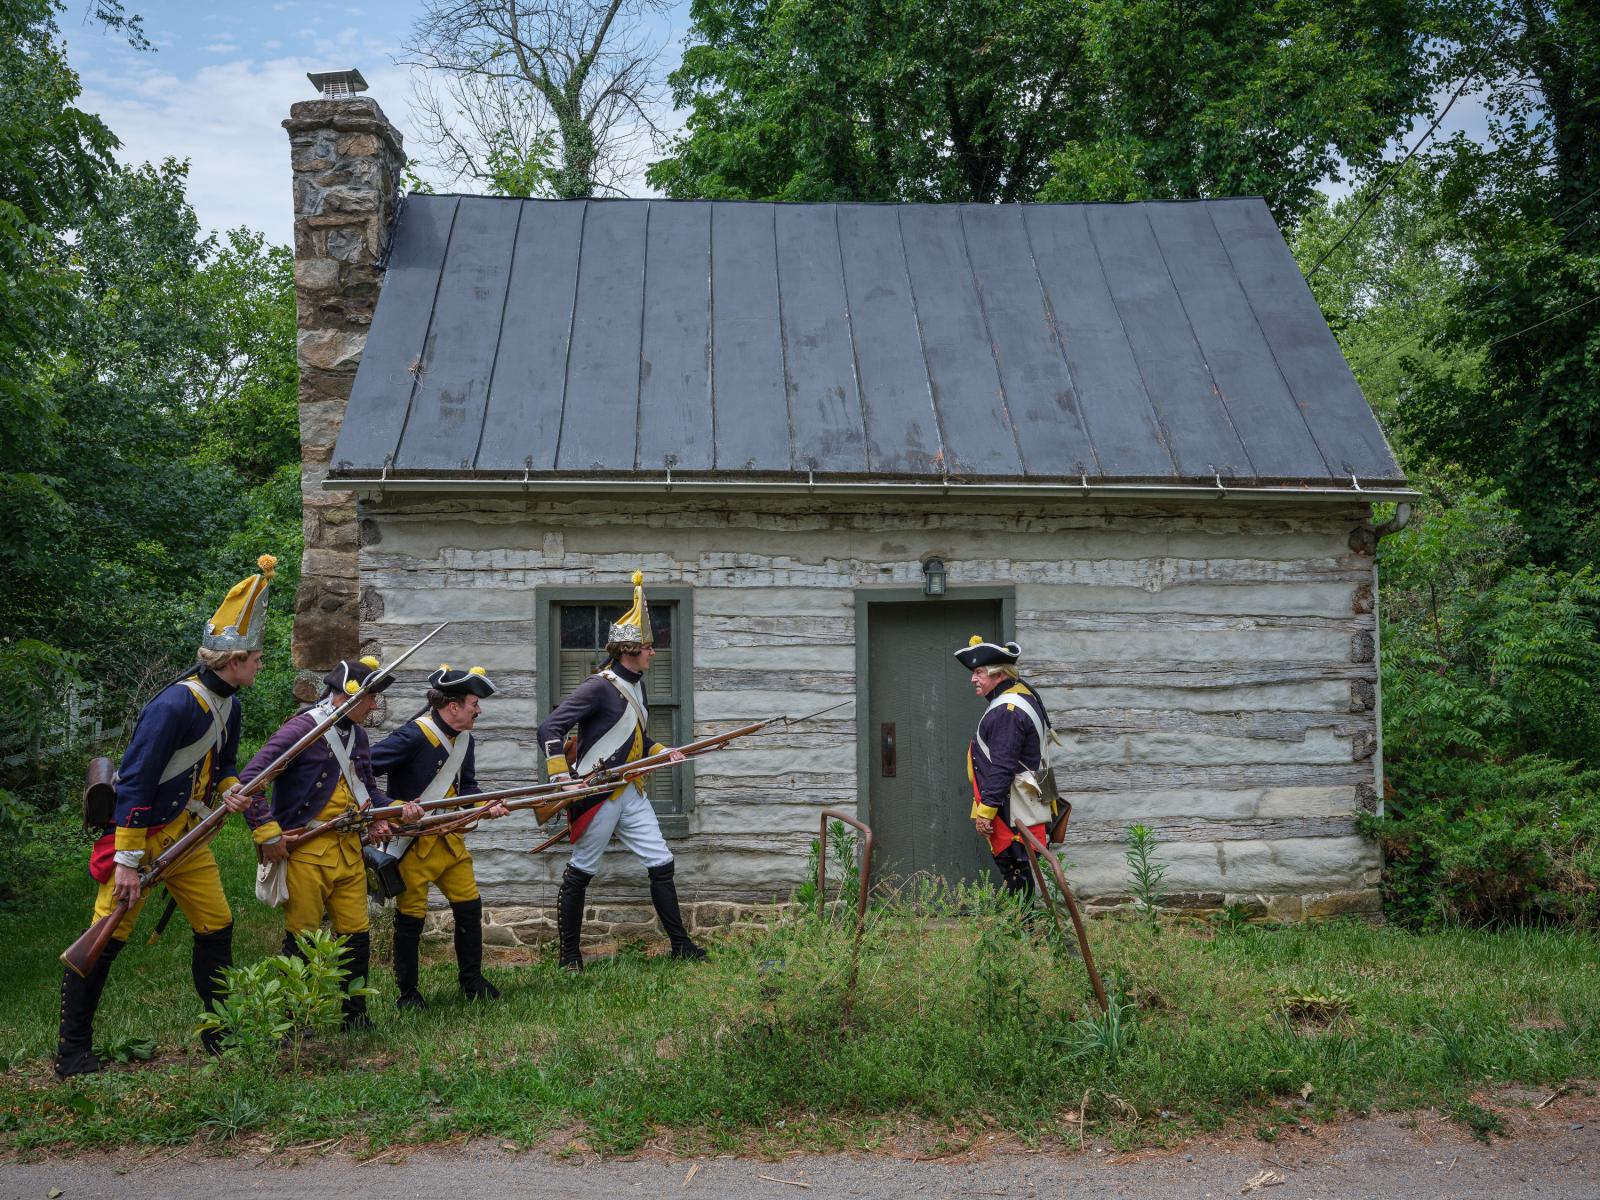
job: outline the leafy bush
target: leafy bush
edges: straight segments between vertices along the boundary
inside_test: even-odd
[[[1499,493],[1440,492],[1415,525],[1382,544],[1382,632],[1386,799],[1384,815],[1366,823],[1383,844],[1389,862],[1384,886],[1390,915],[1409,924],[1543,919],[1593,923],[1600,914],[1600,574],[1590,565],[1572,573],[1523,561],[1521,527]]]
[[[346,995],[374,996],[364,979],[351,980],[343,962],[346,939],[320,929],[295,936],[302,957],[279,954],[242,967],[224,968],[224,995],[199,1019],[198,1030],[219,1033],[225,1054],[233,1055],[256,1067],[275,1061],[285,1044],[290,1050],[291,1070],[299,1072],[301,1047],[306,1036],[340,1025]]]

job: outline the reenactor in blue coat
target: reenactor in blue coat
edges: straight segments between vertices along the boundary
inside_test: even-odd
[[[481,667],[453,671],[447,663],[428,678],[427,708],[383,739],[373,749],[373,773],[387,777],[387,794],[406,805],[402,819],[408,823],[422,819],[421,802],[478,793],[473,730],[482,702],[498,690]],[[500,991],[482,975],[482,907],[472,861],[461,834],[452,832],[411,839],[391,852],[399,853],[399,870],[405,889],[396,900],[394,959],[398,1007],[421,1010],[428,1007],[418,987],[420,946],[430,885],[437,887],[452,909],[459,985],[469,999],[497,999]],[[507,816],[504,804],[489,805],[486,816]]]
[[[283,954],[298,954],[295,935],[317,929],[327,915],[335,933],[347,937],[344,961],[352,984],[370,977],[370,947],[365,866],[360,836],[351,829],[290,845],[284,835],[325,823],[351,809],[390,803],[373,776],[369,738],[362,724],[376,708],[377,696],[393,682],[390,676],[366,693],[350,712],[296,758],[245,813],[266,869],[283,871],[287,889]],[[376,658],[340,661],[325,678],[326,691],[319,703],[289,719],[247,764],[239,778],[246,785],[354,693],[380,665]],[[343,1006],[346,1028],[369,1028],[364,996],[348,996]],[[391,828],[381,820],[370,827],[371,837],[380,841],[390,838]]]
[[[261,571],[235,585],[205,628],[195,668],[157,694],[141,711],[114,780],[116,795],[114,825],[103,832],[91,855],[90,874],[99,884],[94,918],[108,917],[121,900],[132,904],[87,977],[66,969],[61,983],[59,1039],[54,1069],[58,1079],[99,1071],[102,1065],[93,1051],[93,1019],[114,960],[124,947],[142,908],[139,872],[188,831],[219,799],[233,812],[242,811],[250,801],[233,795],[241,715],[237,692],[253,683],[261,665],[267,600],[276,560],[265,554],[257,561]],[[205,845],[187,855],[162,881],[195,932],[190,965],[195,989],[206,1010],[218,994],[218,972],[231,965],[232,918],[212,851]],[[206,1033],[201,1040],[210,1053],[220,1051],[216,1034]]]
[[[648,735],[648,702],[643,678],[655,654],[653,631],[640,571],[633,573],[634,606],[609,628],[606,650],[610,661],[568,695],[538,728],[538,739],[545,749],[549,779],[563,781],[667,751]],[[647,867],[652,903],[670,942],[673,958],[703,959],[707,953],[693,942],[683,924],[674,878],[674,858],[664,839],[652,805],[635,781],[608,794],[581,801],[568,810],[573,851],[557,894],[557,918],[561,967],[571,971],[582,971],[581,934],[586,890],[613,835]],[[570,732],[576,746],[570,759],[565,745]]]
[[[969,670],[976,695],[987,703],[967,752],[967,771],[973,794],[971,814],[977,832],[987,840],[1006,890],[1025,902],[1033,899],[1034,885],[1026,849],[1013,831],[1014,824],[1026,825],[1042,845],[1052,813],[1030,782],[1042,767],[1051,723],[1040,696],[1019,677],[1017,666],[1021,651],[1017,643],[994,644],[976,635],[954,655]]]

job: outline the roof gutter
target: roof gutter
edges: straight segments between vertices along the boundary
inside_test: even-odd
[[[386,471],[378,475],[342,475],[325,477],[322,486],[329,490],[355,490],[365,493],[463,491],[502,493],[621,493],[706,495],[729,494],[805,495],[980,496],[1006,498],[1241,499],[1324,502],[1405,502],[1420,494],[1401,485],[1361,486],[1353,477],[1350,486],[1227,486],[1219,478],[1212,484],[1118,483],[1061,482],[1003,483],[940,481],[740,480],[736,479],[674,478],[669,470],[663,478],[534,476],[492,478],[395,476]]]

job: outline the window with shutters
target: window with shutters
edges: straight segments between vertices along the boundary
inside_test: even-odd
[[[560,588],[538,590],[539,629],[546,631],[541,657],[543,711],[547,712],[607,661],[604,648],[610,625],[632,605],[631,589],[620,591]],[[690,615],[689,589],[647,589],[656,653],[644,680],[649,710],[648,740],[672,747],[692,740],[691,671],[688,652]],[[652,773],[645,787],[667,836],[686,834],[692,794],[691,766],[686,764]]]

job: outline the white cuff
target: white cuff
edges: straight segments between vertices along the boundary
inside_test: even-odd
[[[119,850],[114,853],[114,861],[116,865],[137,869],[141,866],[145,853],[141,850]]]

